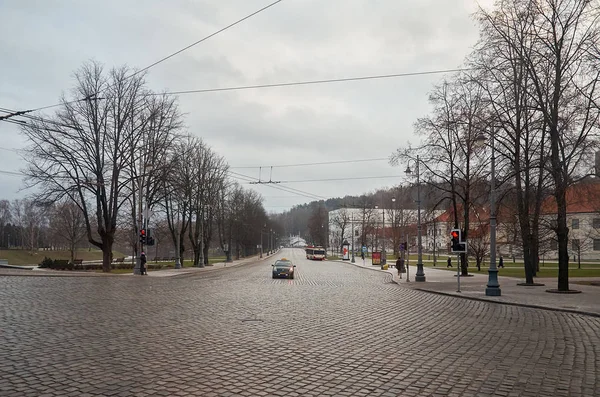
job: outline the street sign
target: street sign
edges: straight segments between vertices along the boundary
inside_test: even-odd
[[[372,265],[381,265],[381,252],[379,252],[375,251],[377,252],[372,252]]]
[[[367,247],[366,246],[362,246],[362,251],[363,253],[367,253]]]

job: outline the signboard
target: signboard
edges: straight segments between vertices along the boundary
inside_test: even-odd
[[[343,260],[348,260],[349,258],[349,250],[347,245],[344,245],[343,248]]]
[[[381,252],[375,251],[376,252],[372,252],[372,265],[380,265],[381,263]]]

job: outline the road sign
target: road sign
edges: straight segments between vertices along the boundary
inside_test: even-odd
[[[367,247],[366,246],[362,246],[362,251],[363,253],[367,253]]]

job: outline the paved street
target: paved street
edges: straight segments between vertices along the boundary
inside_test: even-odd
[[[346,263],[306,261],[302,250],[285,250],[276,255],[294,260],[297,266],[296,280],[271,280],[271,260],[219,270],[177,277],[0,277],[0,396],[14,396],[362,396],[600,396],[600,318],[442,296],[404,287],[391,282],[391,274],[363,269]]]

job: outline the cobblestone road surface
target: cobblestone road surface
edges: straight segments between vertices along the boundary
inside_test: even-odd
[[[391,282],[389,275],[340,263],[306,261],[301,250],[281,252],[297,262],[296,280],[272,280],[270,263],[265,262],[191,277],[161,278],[127,277],[62,278],[32,277],[0,277],[0,396],[418,396],[600,396],[600,318],[458,299],[406,289]]]

